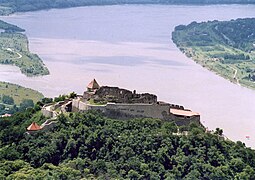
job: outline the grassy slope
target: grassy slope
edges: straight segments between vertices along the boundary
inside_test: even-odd
[[[182,25],[175,28],[175,30],[172,34],[173,41],[179,48],[183,52],[189,57],[203,66],[225,78],[233,82],[250,88],[255,89],[255,84],[251,77],[255,69],[255,56],[253,47],[251,42],[255,42],[255,37],[251,36],[255,31],[254,27],[250,27],[251,24],[255,24],[255,19],[237,19],[239,20],[224,22],[218,22],[218,21],[198,23],[193,22],[187,26]]]
[[[43,98],[43,94],[37,91],[27,88],[25,88],[21,86],[9,83],[4,82],[0,82],[0,95],[7,95],[13,98],[14,99],[14,103],[18,105],[22,102],[23,99],[32,99],[34,103],[35,103],[42,99]]]

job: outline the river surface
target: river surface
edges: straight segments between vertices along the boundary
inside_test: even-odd
[[[124,5],[120,6],[97,6],[55,10],[32,12],[16,14],[8,17],[1,17],[1,19],[24,28],[29,39],[31,51],[38,54],[43,60],[51,72],[49,76],[29,78],[21,74],[17,67],[0,65],[0,81],[6,81],[18,84],[41,91],[44,95],[53,97],[62,94],[67,94],[73,91],[82,94],[90,80],[96,78],[100,85],[118,86],[139,92],[148,92],[157,94],[159,100],[182,105],[200,113],[202,123],[210,129],[223,128],[226,136],[235,141],[240,140],[244,142],[249,146],[255,147],[255,91],[233,84],[196,64],[179,51],[171,40],[171,33],[176,25],[189,23],[193,21],[222,20],[228,20],[247,17],[255,17],[255,5],[225,5],[203,6],[174,6],[152,5]],[[245,136],[250,136],[249,141]]]

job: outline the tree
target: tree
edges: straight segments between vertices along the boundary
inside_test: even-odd
[[[189,180],[198,179],[202,176],[201,175],[198,170],[191,170],[185,177],[185,179],[191,179]]]
[[[54,98],[54,102],[64,101],[66,99],[66,95],[59,95],[59,96]]]
[[[69,98],[73,98],[77,97],[77,94],[74,92],[73,92],[69,94]]]
[[[6,104],[13,105],[14,103],[14,99],[11,97],[7,95],[3,95],[2,100],[2,102]]]
[[[52,103],[53,101],[53,99],[52,98],[48,98],[46,97],[42,99],[42,103],[45,104]]]
[[[34,103],[33,100],[29,99],[25,99],[21,101],[23,102],[20,103],[20,110],[23,111],[27,108],[32,107],[34,107]]]
[[[216,128],[215,134],[218,135],[222,136],[223,134],[223,130],[219,128]]]
[[[138,172],[132,169],[127,173],[129,174],[126,176],[130,179],[139,179],[140,176]]]
[[[25,135],[25,128],[33,121],[40,122],[42,115],[34,110],[30,108],[15,114],[7,119],[0,120],[0,174],[10,179],[15,178],[38,179],[79,179],[83,178],[126,179],[223,179],[246,179],[255,179],[254,175],[255,163],[254,164],[255,151],[242,144],[229,141],[225,141],[212,134],[206,133],[196,126],[192,127],[192,132],[185,136],[176,136],[171,133],[170,129],[175,125],[168,122],[152,119],[130,119],[123,121],[109,119],[94,111],[86,113],[74,113],[70,116],[62,114],[58,117],[56,127],[46,132],[38,132],[32,135]],[[17,159],[21,159],[20,163]]]

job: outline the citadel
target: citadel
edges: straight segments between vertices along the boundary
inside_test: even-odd
[[[139,94],[134,90],[133,92],[129,90],[123,89],[118,87],[100,86],[94,78],[88,85],[86,90],[82,95],[78,95],[77,97],[53,104],[47,105],[42,108],[42,113],[47,117],[56,117],[58,113],[73,112],[85,112],[91,110],[95,110],[100,111],[106,116],[112,118],[120,119],[141,118],[155,118],[169,121],[173,121],[179,126],[183,125],[187,125],[193,122],[200,124],[200,115],[197,113],[190,110],[186,109],[182,106],[163,102],[157,100],[157,96],[153,94],[145,93]],[[55,111],[59,108],[59,112]]]
[[[109,118],[119,119],[142,118],[154,118],[174,122],[177,126],[188,125],[191,123],[201,124],[199,114],[188,109],[186,109],[182,106],[168,103],[157,100],[157,96],[153,94],[147,93],[138,94],[135,90],[133,92],[129,90],[120,88],[118,87],[100,86],[94,78],[88,85],[86,91],[81,95],[55,103],[48,104],[43,107],[42,110],[43,115],[50,118],[40,126],[35,123],[33,123],[27,128],[28,132],[32,133],[39,130],[46,130],[50,129],[55,126],[56,122],[56,118],[60,113],[77,112],[85,112],[90,110],[94,110],[99,111]]]

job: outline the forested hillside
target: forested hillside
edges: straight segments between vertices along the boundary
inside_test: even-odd
[[[153,119],[131,119],[126,121],[110,119],[104,117],[97,112],[79,113],[73,113],[59,116],[57,126],[51,131],[38,133],[34,135],[24,135],[26,126],[27,127],[34,121],[41,124],[45,119],[40,112],[33,109],[27,109],[25,112],[16,114],[12,117],[0,119],[0,178],[15,179],[58,179],[107,178],[119,179],[123,178],[138,179],[232,179],[255,179],[255,151],[247,148],[240,142],[234,143],[230,141],[225,141],[216,134],[205,133],[203,128],[193,124],[188,127],[182,127],[179,129],[189,129],[189,135],[172,135],[178,130],[174,123]]]
[[[1,0],[0,3],[0,14],[9,14],[15,12],[33,11],[42,9],[61,8],[76,7],[80,6],[101,5],[105,5],[126,4],[254,4],[255,0],[155,0],[101,0],[49,0]]]
[[[187,26],[183,25],[177,26],[172,34],[172,38],[174,42],[179,48],[183,52],[197,62],[202,65],[231,81],[241,85],[255,89],[255,18],[247,18],[243,19],[240,19],[228,21],[212,21],[199,23],[193,22]]]

